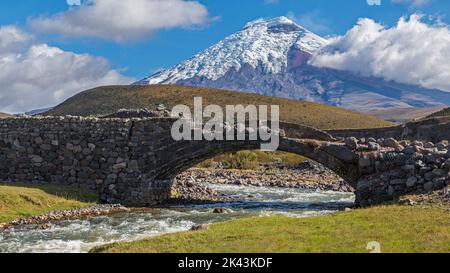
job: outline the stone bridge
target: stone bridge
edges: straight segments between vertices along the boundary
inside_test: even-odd
[[[134,118],[130,119],[110,118],[104,119],[76,117],[36,117],[34,118],[13,118],[0,120],[0,181],[11,182],[44,182],[85,186],[97,192],[101,201],[109,203],[119,203],[132,206],[151,206],[166,200],[169,196],[174,177],[181,172],[204,160],[219,154],[247,149],[260,149],[261,141],[174,141],[171,136],[171,128],[175,119],[167,118]],[[442,188],[448,186],[450,165],[448,146],[444,144],[398,142],[393,139],[358,139],[349,137],[339,142],[327,133],[303,126],[285,123],[281,123],[281,136],[279,150],[299,154],[316,161],[331,169],[347,181],[356,191],[357,204],[363,206],[375,204],[396,198],[403,194],[425,192]]]

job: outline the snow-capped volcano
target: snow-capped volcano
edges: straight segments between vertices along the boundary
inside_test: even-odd
[[[280,17],[271,19],[260,19],[250,22],[242,29],[193,57],[169,69],[165,69],[136,83],[140,85],[157,84],[174,84],[220,88],[257,93],[265,95],[320,102],[362,111],[391,107],[420,107],[450,104],[450,93],[384,81],[383,79],[366,78],[346,72],[316,67],[309,65],[308,61],[315,52],[327,45],[327,40],[315,34],[285,17]]]
[[[285,17],[280,17],[275,19],[267,20],[260,19],[249,23],[240,31],[235,33],[190,59],[170,69],[163,70],[140,82],[149,84],[176,83],[181,80],[185,80],[197,77],[203,77],[209,80],[216,80],[222,77],[232,69],[238,72],[245,65],[249,65],[255,69],[259,66],[265,73],[274,74],[279,74],[285,72],[288,65],[288,54],[293,47],[308,54],[312,53],[326,44],[326,40],[321,37],[314,34]]]

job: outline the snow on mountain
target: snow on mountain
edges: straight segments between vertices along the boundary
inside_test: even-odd
[[[249,23],[240,31],[227,37],[223,40],[188,60],[170,69],[163,70],[152,76],[140,82],[150,84],[173,83],[195,77],[204,77],[210,80],[216,80],[223,76],[231,69],[239,71],[245,63],[254,68],[260,65],[265,73],[279,74],[285,71],[288,63],[288,53],[293,46],[307,53],[312,53],[326,44],[326,40],[312,33],[285,17],[281,17],[268,20],[259,19]]]
[[[160,84],[173,84],[217,88],[256,93],[264,95],[319,102],[361,111],[366,111],[394,107],[427,107],[450,104],[450,93],[437,90],[431,90],[420,87],[389,82],[376,78],[367,78],[347,72],[311,66],[308,62],[312,55],[327,44],[327,40],[309,31],[286,17],[279,17],[272,19],[260,19],[250,22],[241,30],[233,34],[190,59],[171,68],[162,70],[155,74],[136,83],[137,85]]]

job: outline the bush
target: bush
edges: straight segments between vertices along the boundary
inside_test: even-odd
[[[230,169],[256,170],[259,166],[258,157],[254,152],[248,151],[240,151],[240,152],[228,154],[227,155],[224,160],[220,161],[225,168]]]
[[[211,159],[206,160],[196,165],[197,168],[211,168],[220,165],[225,168],[230,169],[256,170],[260,164],[281,164],[288,167],[291,166],[295,166],[301,163],[307,159],[299,155],[290,153],[282,152],[265,152],[257,150],[252,151],[242,151],[234,153],[230,153],[219,155]]]

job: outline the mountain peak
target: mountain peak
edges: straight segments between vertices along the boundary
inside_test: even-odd
[[[304,28],[288,18],[283,16],[269,19],[258,19],[249,23],[242,29],[234,33],[187,60],[170,68],[162,70],[136,83],[140,85],[165,84],[175,84],[189,86],[200,86],[259,93],[264,95],[306,100],[326,103],[357,110],[365,110],[394,107],[399,108],[432,106],[446,104],[450,104],[450,93],[422,89],[418,87],[398,84],[375,78],[366,78],[347,72],[316,67],[309,65],[310,58],[320,49],[327,45],[327,40]]]
[[[299,60],[303,62],[308,56],[326,44],[326,40],[305,29],[286,17],[282,16],[269,19],[258,19],[249,23],[241,30],[227,37],[221,41],[186,61],[174,67],[159,72],[137,83],[138,84],[146,84],[175,83],[193,78],[198,79],[217,80],[232,71],[239,71],[245,67],[251,67],[254,69],[259,69],[266,74],[278,74],[282,73],[288,69],[288,63],[289,53],[296,50],[304,53],[305,58],[300,56]]]
[[[265,27],[267,27],[268,32],[275,33],[279,33],[281,32],[286,33],[303,31],[307,31],[306,29],[296,23],[292,20],[284,16],[283,16],[278,17],[265,19],[261,18],[250,22],[245,25],[244,30],[246,29],[264,26]]]

